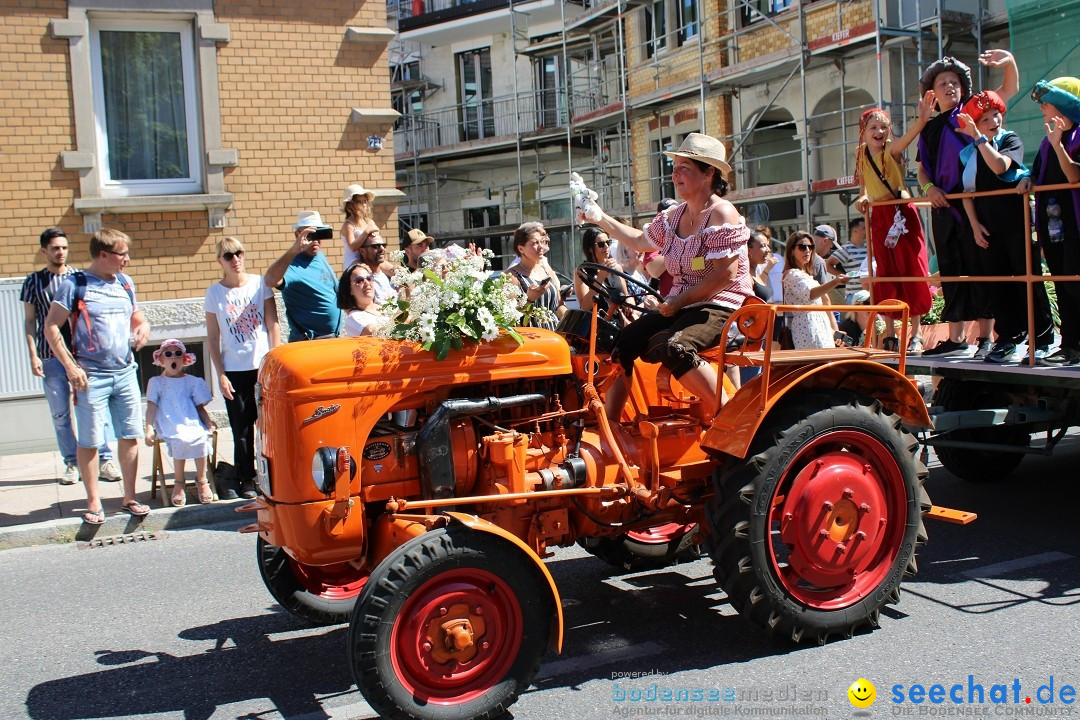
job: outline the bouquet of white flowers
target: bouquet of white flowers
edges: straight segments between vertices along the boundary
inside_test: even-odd
[[[374,332],[377,336],[419,342],[425,350],[434,350],[438,359],[443,359],[451,349],[461,349],[466,340],[475,342],[494,340],[503,330],[520,345],[524,341],[514,327],[528,322],[530,318],[550,311],[530,305],[517,283],[507,275],[494,275],[487,270],[493,253],[486,249],[480,254],[466,251],[456,245],[444,249],[432,267],[426,267],[414,272],[403,265],[395,270],[394,283],[399,289],[407,288],[407,299],[396,299],[383,304],[379,311],[389,320]]]

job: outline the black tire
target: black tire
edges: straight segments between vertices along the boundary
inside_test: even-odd
[[[850,636],[860,626],[876,627],[881,606],[898,601],[901,579],[916,572],[915,549],[927,540],[922,517],[931,505],[923,487],[928,472],[916,456],[918,441],[902,428],[901,420],[874,399],[844,391],[804,393],[781,404],[763,422],[745,459],[730,461],[715,474],[716,496],[709,507],[713,533],[708,538],[717,579],[733,606],[743,615],[775,636],[823,643],[832,635]]]
[[[691,562],[701,557],[701,545],[697,542],[698,528],[696,523],[660,533],[652,533],[655,528],[635,533],[626,533],[613,537],[589,537],[579,539],[578,544],[591,554],[618,569],[629,571],[636,571],[662,567],[683,562]]]
[[[1014,471],[1023,459],[1023,453],[997,452],[990,449],[972,449],[949,447],[935,447],[935,453],[944,468],[957,477],[969,482],[980,483],[992,482],[1004,478]],[[1012,404],[1008,387],[986,382],[941,378],[931,403],[949,412],[1006,407]],[[1012,425],[966,430],[955,430],[942,435],[943,440],[972,441],[1027,447],[1030,442],[1030,433],[1021,426]]]
[[[490,534],[461,527],[428,531],[397,548],[375,569],[354,610],[349,627],[348,644],[352,675],[366,700],[382,718],[431,720],[490,719],[501,717],[534,677],[548,642],[554,609],[550,589],[533,562],[510,542]],[[458,637],[468,637],[468,645],[459,650],[448,647]],[[462,621],[460,635],[451,636],[459,617]],[[449,617],[452,629],[445,629]]]
[[[260,574],[269,592],[280,605],[293,615],[315,625],[329,625],[347,623],[367,577],[365,573],[345,564],[323,567],[308,566],[291,559],[282,548],[271,544],[259,537],[257,541],[257,557]]]

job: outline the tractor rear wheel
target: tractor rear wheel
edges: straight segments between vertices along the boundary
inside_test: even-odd
[[[368,573],[347,563],[324,566],[305,565],[289,557],[283,548],[271,544],[259,537],[257,541],[257,555],[260,574],[269,592],[280,605],[292,614],[308,622],[318,625],[330,625],[348,622],[357,598],[367,580]]]
[[[915,548],[926,540],[923,516],[931,505],[922,485],[928,473],[916,456],[917,440],[902,428],[901,420],[874,399],[844,391],[806,393],[790,399],[774,410],[762,425],[745,460],[733,460],[715,474],[716,496],[709,510],[713,529],[709,542],[717,580],[736,609],[754,623],[779,636],[824,643],[833,634],[849,636],[860,626],[876,626],[881,606],[898,601],[901,578],[916,571]]]
[[[944,468],[957,477],[970,482],[983,483],[1001,479],[1013,472],[1023,459],[1024,453],[979,449],[948,447],[935,447],[935,453]],[[1008,387],[986,382],[948,378],[941,378],[932,402],[948,412],[1008,407],[1011,403]],[[1030,433],[1021,425],[1003,425],[996,427],[951,431],[943,435],[943,439],[962,441],[974,441],[1026,447],[1030,444]]]
[[[522,557],[523,551],[499,537],[460,527],[425,532],[397,548],[374,570],[352,614],[348,640],[351,674],[367,701],[382,718],[434,720],[500,718],[534,677],[548,640],[554,611],[551,592],[532,561]]]
[[[662,525],[629,532],[613,537],[588,537],[579,540],[579,545],[596,557],[619,569],[630,571],[644,570],[698,559],[701,555],[700,545],[696,541],[698,534],[698,524],[667,523]]]

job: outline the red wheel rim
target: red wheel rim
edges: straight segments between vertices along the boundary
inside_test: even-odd
[[[629,539],[642,544],[655,545],[667,544],[680,539],[695,528],[697,524],[682,524],[671,522],[641,530],[629,531],[626,534]]]
[[[332,601],[341,601],[358,597],[368,578],[368,571],[360,570],[347,563],[340,563],[327,566],[316,566],[299,563],[290,557],[289,562],[294,576],[304,590],[321,598]]]
[[[441,574],[427,581],[410,596],[395,621],[390,640],[390,653],[395,673],[405,689],[420,701],[442,705],[466,703],[483,695],[506,676],[519,653],[524,629],[522,610],[514,592],[501,578],[485,570],[474,568],[464,568]],[[432,628],[455,618],[470,622],[477,633],[465,654],[448,651],[440,644],[442,639]]]
[[[900,550],[907,520],[907,497],[902,471],[889,450],[881,441],[865,432],[844,430],[825,434],[812,440],[792,462],[773,495],[768,512],[771,560],[779,580],[788,593],[805,606],[831,611],[849,606],[870,594],[887,576]]]

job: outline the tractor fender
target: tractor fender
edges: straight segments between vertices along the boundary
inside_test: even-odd
[[[741,458],[745,456],[764,419],[777,405],[794,392],[811,389],[821,390],[842,389],[873,397],[898,416],[909,426],[927,428],[932,426],[924,398],[912,381],[890,366],[867,360],[840,360],[835,362],[813,365],[774,366],[771,370],[768,391],[763,399],[761,375],[750,381],[731,398],[714,418],[701,443],[706,450]]]
[[[549,642],[552,649],[561,654],[564,629],[564,621],[560,595],[555,582],[545,565],[533,550],[519,538],[501,527],[477,516],[459,512],[448,512],[443,513],[454,521],[474,530],[490,533],[506,540],[519,548],[535,565],[550,587],[553,606],[556,612],[556,616]]]

